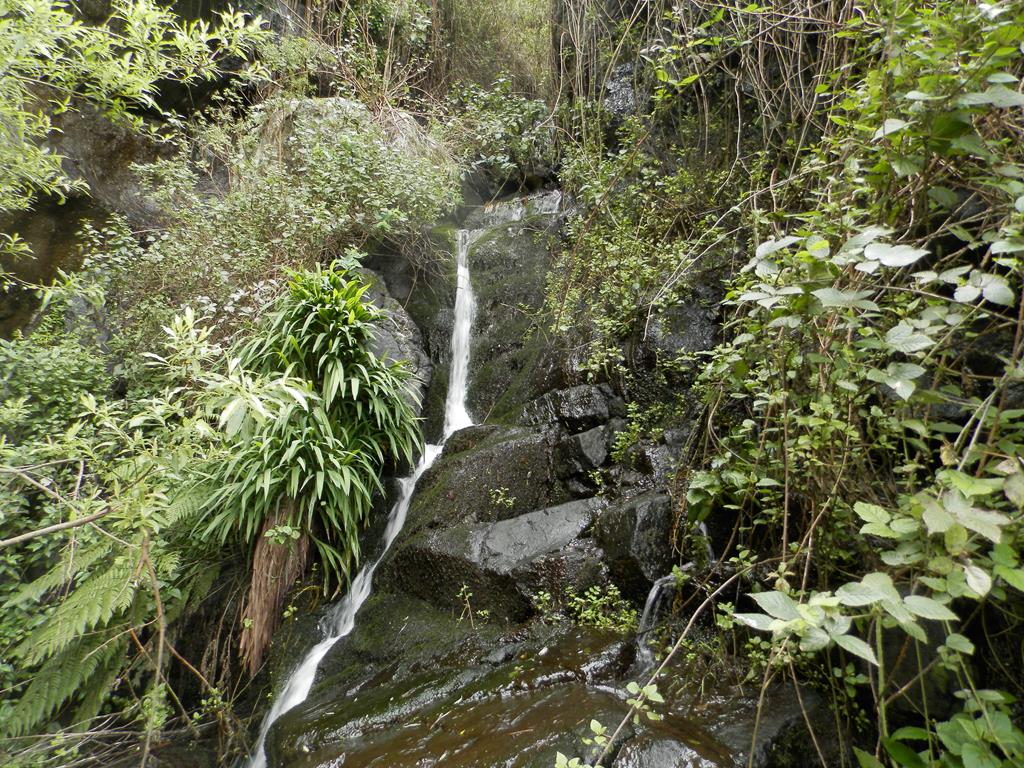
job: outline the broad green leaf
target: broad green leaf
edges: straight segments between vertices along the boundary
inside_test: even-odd
[[[993,754],[988,745],[978,741],[973,741],[963,745],[961,756],[964,768],[1000,768],[1006,764],[1000,758]]]
[[[864,254],[867,259],[880,262],[883,266],[892,267],[904,267],[915,263],[928,254],[927,250],[914,248],[906,245],[894,245],[883,243],[871,243],[864,249]]]
[[[951,633],[946,636],[945,643],[946,646],[958,652],[968,655],[974,654],[975,647],[973,643],[966,637],[958,633]]]
[[[955,522],[954,518],[944,507],[939,501],[931,497],[926,497],[923,501],[923,519],[929,534],[940,533],[945,533]]]
[[[859,748],[855,747],[853,749],[858,761],[859,768],[885,768],[885,766],[873,755]]]
[[[800,618],[796,602],[787,594],[777,591],[768,591],[770,592],[753,593],[749,595],[765,612],[774,617],[785,621],[789,621]]]
[[[926,768],[926,763],[912,748],[893,738],[888,738],[883,740],[882,744],[886,751],[895,763],[902,768]]]
[[[890,118],[885,120],[880,128],[874,134],[873,139],[877,140],[894,133],[902,130],[910,124],[906,121],[895,118]]]
[[[855,308],[877,310],[878,306],[874,302],[868,301],[866,297],[872,295],[872,291],[841,291],[834,288],[822,288],[812,292],[821,302],[824,307]]]
[[[758,245],[755,252],[757,258],[762,258],[799,242],[802,238],[795,236],[787,236],[777,240],[773,238],[766,241]]]
[[[934,345],[935,341],[923,333],[916,331],[907,323],[901,322],[887,332],[885,338],[886,344],[893,350],[906,354],[910,354],[928,349]]]
[[[891,518],[889,512],[880,506],[863,502],[856,502],[854,505],[854,510],[861,519],[868,523],[879,523],[884,524],[888,523]]]
[[[985,537],[994,543],[999,543],[1002,535],[1001,527],[1009,524],[1010,519],[1001,513],[977,508],[972,506],[967,498],[956,489],[943,494],[942,501],[946,510],[963,526]]]
[[[850,607],[859,607],[872,604],[886,598],[886,594],[873,587],[860,582],[852,582],[843,585],[836,590],[836,595],[840,600],[843,605]]]
[[[904,598],[904,604],[909,611],[919,617],[933,620],[948,621],[955,621],[959,618],[949,608],[931,598],[920,595],[911,595]]]
[[[982,289],[983,296],[987,300],[1003,306],[1012,306],[1015,304],[1016,296],[1003,278],[995,276],[990,276],[990,280],[986,281]]]
[[[833,638],[837,644],[846,651],[863,659],[878,667],[878,662],[873,649],[866,642],[859,638],[849,635],[837,635]]]
[[[761,631],[771,631],[776,620],[769,616],[764,614],[752,613],[734,613],[733,618],[741,623]]]
[[[992,584],[991,576],[983,569],[973,564],[968,564],[964,566],[964,572],[968,587],[980,597],[987,595],[991,588]]]
[[[999,108],[1024,107],[1024,95],[1001,85],[992,85],[984,91],[965,94],[958,99],[960,104],[966,106],[978,106],[989,105]]]
[[[1016,568],[1011,568],[1001,565],[997,565],[995,569],[995,573],[1018,591],[1024,592],[1024,569]]]

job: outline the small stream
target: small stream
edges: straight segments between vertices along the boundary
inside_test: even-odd
[[[346,595],[332,610],[321,626],[323,637],[306,655],[289,676],[263,722],[256,747],[248,763],[248,768],[265,768],[267,762],[264,747],[269,729],[280,716],[306,700],[314,681],[320,662],[333,646],[352,631],[357,613],[371,593],[373,574],[403,527],[419,479],[435,462],[448,438],[457,431],[473,425],[467,406],[471,333],[476,304],[472,289],[468,260],[469,248],[479,230],[459,230],[457,234],[457,281],[454,323],[451,340],[452,359],[450,380],[445,403],[443,436],[439,444],[427,444],[414,471],[399,482],[399,493],[389,515],[381,553],[375,561],[363,567],[352,582]]]

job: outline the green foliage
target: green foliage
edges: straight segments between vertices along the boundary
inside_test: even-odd
[[[62,194],[81,185],[72,184],[61,169],[60,157],[46,150],[44,142],[50,129],[50,113],[74,108],[81,101],[92,104],[112,117],[142,126],[141,121],[130,114],[131,108],[156,108],[157,82],[169,79],[188,84],[217,76],[221,62],[229,56],[244,55],[261,35],[262,20],[234,12],[222,14],[216,29],[202,22],[183,26],[171,11],[150,0],[116,0],[109,23],[90,26],[77,18],[69,4],[47,0],[3,0],[0,4],[0,56],[6,67],[0,91],[0,121],[3,125],[4,139],[0,144],[0,210],[26,208],[36,193]]]
[[[581,625],[612,630],[624,633],[634,632],[637,626],[638,616],[636,609],[623,598],[617,586],[613,584],[602,586],[594,586],[587,588],[581,595],[571,588],[566,589],[565,610],[572,619]]]
[[[554,164],[554,139],[549,110],[544,102],[527,98],[514,92],[510,80],[499,79],[487,88],[476,85],[463,85],[450,91],[435,130],[451,148],[456,157],[469,171],[481,171],[499,188],[507,182],[520,182],[526,174],[549,168]]]
[[[210,484],[215,489],[206,506],[209,516],[202,533],[221,542],[237,532],[247,543],[256,541],[267,519],[284,509],[286,525],[311,535],[320,555],[325,578],[344,584],[359,555],[359,530],[368,517],[375,494],[383,490],[378,479],[388,460],[411,462],[421,439],[402,365],[379,360],[370,349],[380,312],[362,299],[368,287],[357,279],[349,279],[339,266],[292,275],[287,292],[262,322],[255,336],[238,350],[238,366],[247,372],[260,377],[284,377],[295,380],[294,402],[274,415],[262,411],[259,399],[236,397],[225,402],[217,421],[232,441],[229,459],[211,468]]]
[[[552,13],[550,4],[545,0],[506,0],[500,4],[482,0],[441,0],[441,23],[437,31],[443,43],[443,48],[435,52],[435,66],[445,84],[467,82],[485,87],[496,81],[506,81],[517,92],[543,99],[550,96],[553,89],[551,62]]]
[[[1011,552],[1020,548],[1021,424],[1010,394],[1019,376],[1020,347],[1003,328],[1016,326],[1021,277],[1017,240],[1020,226],[1019,144],[1008,137],[1021,127],[1004,84],[1018,82],[1022,60],[1020,11],[938,4],[931,14],[914,13],[910,5],[885,4],[879,16],[853,22],[871,65],[858,80],[830,95],[829,131],[797,170],[803,185],[815,184],[812,210],[752,210],[753,227],[778,227],[776,236],[759,238],[751,259],[731,284],[728,300],[735,307],[731,342],[710,353],[703,379],[717,442],[705,444],[706,464],[689,482],[689,514],[694,521],[729,510],[739,514],[740,544],[780,557],[773,590],[752,594],[762,613],[736,613],[735,619],[772,635],[766,664],[785,666],[834,645],[870,665],[883,757],[897,765],[1010,765],[1022,759],[1018,730],[1009,727],[1007,698],[974,696],[983,679],[970,635],[969,600],[1014,617],[1023,574]],[[912,739],[889,729],[889,708],[898,688],[884,637],[897,628],[964,682],[964,711],[938,724],[923,718]],[[942,622],[938,645],[923,624]],[[968,732],[973,744],[965,754],[962,740]]]
[[[688,523],[734,521],[735,564],[760,576],[749,610],[719,617],[727,631],[736,621],[756,630],[747,645],[749,660],[767,676],[796,669],[834,691],[853,728],[877,721],[877,747],[857,753],[862,765],[1016,765],[1024,758],[1011,700],[1022,692],[988,631],[993,623],[1019,646],[1021,605],[1022,474],[1020,300],[1022,276],[1021,94],[1024,12],[1019,3],[969,5],[886,1],[865,6],[729,5],[698,2],[678,6],[663,22],[646,53],[656,75],[655,112],[621,136],[618,151],[569,152],[566,175],[588,213],[576,225],[548,300],[561,330],[591,343],[591,368],[628,364],[623,343],[711,259],[738,246],[745,254],[726,292],[728,341],[705,356],[698,384],[706,406],[693,457],[678,479],[686,489]],[[673,213],[647,205],[647,189],[676,170],[644,159],[640,146],[690,113],[699,118],[691,142],[705,145],[725,118],[747,127],[722,144],[746,190],[696,191],[690,202],[694,227],[666,227]],[[916,707],[900,662],[904,653],[921,660],[921,688],[938,669],[959,683],[961,710],[944,721]],[[663,228],[646,235],[638,217],[644,212]],[[871,702],[872,713],[859,716],[853,698]],[[894,701],[900,706],[906,728],[895,727]]]
[[[17,527],[5,516],[4,535],[63,519],[76,523],[58,535],[30,538],[14,558],[3,557],[0,567],[15,577],[4,584],[0,629],[12,665],[0,671],[20,695],[1,709],[6,735],[24,735],[55,718],[84,723],[106,706],[119,685],[141,693],[123,706],[122,718],[138,718],[147,733],[161,728],[174,697],[165,673],[171,657],[167,628],[197,607],[218,577],[223,550],[193,535],[193,530],[213,531],[222,541],[247,523],[230,515],[249,516],[249,541],[260,533],[260,516],[286,496],[295,502],[293,518],[269,533],[290,536],[297,530],[314,535],[327,573],[340,581],[358,555],[357,526],[365,518],[385,460],[410,460],[419,439],[401,368],[376,359],[368,349],[379,312],[362,300],[366,287],[331,268],[293,275],[286,293],[253,339],[228,358],[189,310],[166,327],[165,354],[148,356],[158,388],[153,396],[117,402],[103,393],[79,392],[76,418],[58,422],[63,410],[52,413],[45,436],[22,429],[23,442],[0,442],[0,492],[22,512]],[[47,333],[57,320],[48,316],[31,339],[53,343]],[[32,395],[33,372],[7,380]],[[106,371],[87,357],[83,381]],[[24,351],[24,342],[8,347],[9,355],[38,356],[39,350]],[[60,301],[50,301],[49,311],[61,319]]]
[[[688,295],[684,284],[712,266],[705,244],[717,234],[721,216],[717,209],[729,191],[726,174],[691,146],[671,147],[657,155],[645,145],[648,128],[634,118],[619,128],[619,151],[607,152],[603,139],[586,139],[566,149],[561,178],[579,207],[568,225],[568,244],[550,273],[546,303],[553,316],[553,330],[587,346],[586,368],[595,373],[626,369],[632,361],[627,359],[629,343],[645,335],[653,319]]]
[[[161,330],[183,306],[191,306],[204,315],[216,316],[220,337],[248,328],[282,288],[284,272],[328,260],[370,239],[406,243],[458,201],[457,172],[440,148],[431,144],[406,146],[401,142],[418,140],[415,126],[397,126],[392,138],[359,102],[339,99],[298,101],[273,98],[238,121],[225,115],[199,128],[180,156],[141,168],[156,201],[166,213],[165,225],[132,257],[111,263],[110,252],[123,252],[124,237],[121,231],[96,242],[90,251],[89,264],[106,275],[108,306],[116,332],[110,346],[129,360],[160,342]],[[207,194],[227,178],[222,194]]]

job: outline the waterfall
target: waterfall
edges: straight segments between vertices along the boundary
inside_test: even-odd
[[[400,480],[398,497],[391,510],[383,539],[383,550],[375,561],[363,567],[352,582],[346,595],[331,611],[323,627],[323,637],[308,653],[290,675],[263,722],[256,747],[248,763],[248,768],[266,768],[265,740],[271,726],[280,716],[305,700],[312,686],[319,663],[333,646],[352,631],[357,613],[371,593],[373,575],[403,526],[418,480],[440,455],[444,444],[453,433],[474,423],[467,410],[468,368],[470,353],[471,329],[475,308],[468,265],[468,249],[480,231],[459,230],[457,240],[457,280],[454,323],[451,341],[451,372],[445,406],[443,434],[439,444],[427,444],[417,466],[409,476]]]
[[[651,668],[654,662],[654,655],[648,645],[647,636],[655,626],[660,608],[665,597],[675,591],[676,577],[674,573],[661,577],[655,581],[647,597],[637,630],[637,659],[641,671],[645,671]]]

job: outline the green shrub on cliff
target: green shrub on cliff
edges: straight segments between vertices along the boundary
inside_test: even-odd
[[[151,0],[116,0],[109,23],[91,26],[77,18],[70,4],[48,0],[1,0],[0,5],[0,56],[5,68],[0,83],[0,210],[28,208],[35,194],[62,194],[81,185],[73,184],[64,173],[59,156],[45,149],[52,111],[76,108],[83,101],[93,105],[112,117],[143,127],[131,109],[155,108],[158,83],[162,80],[175,80],[187,84],[217,76],[225,59],[245,54],[261,36],[262,19],[248,19],[240,12],[221,13],[220,24],[212,28],[207,24],[184,25],[171,11]]]

